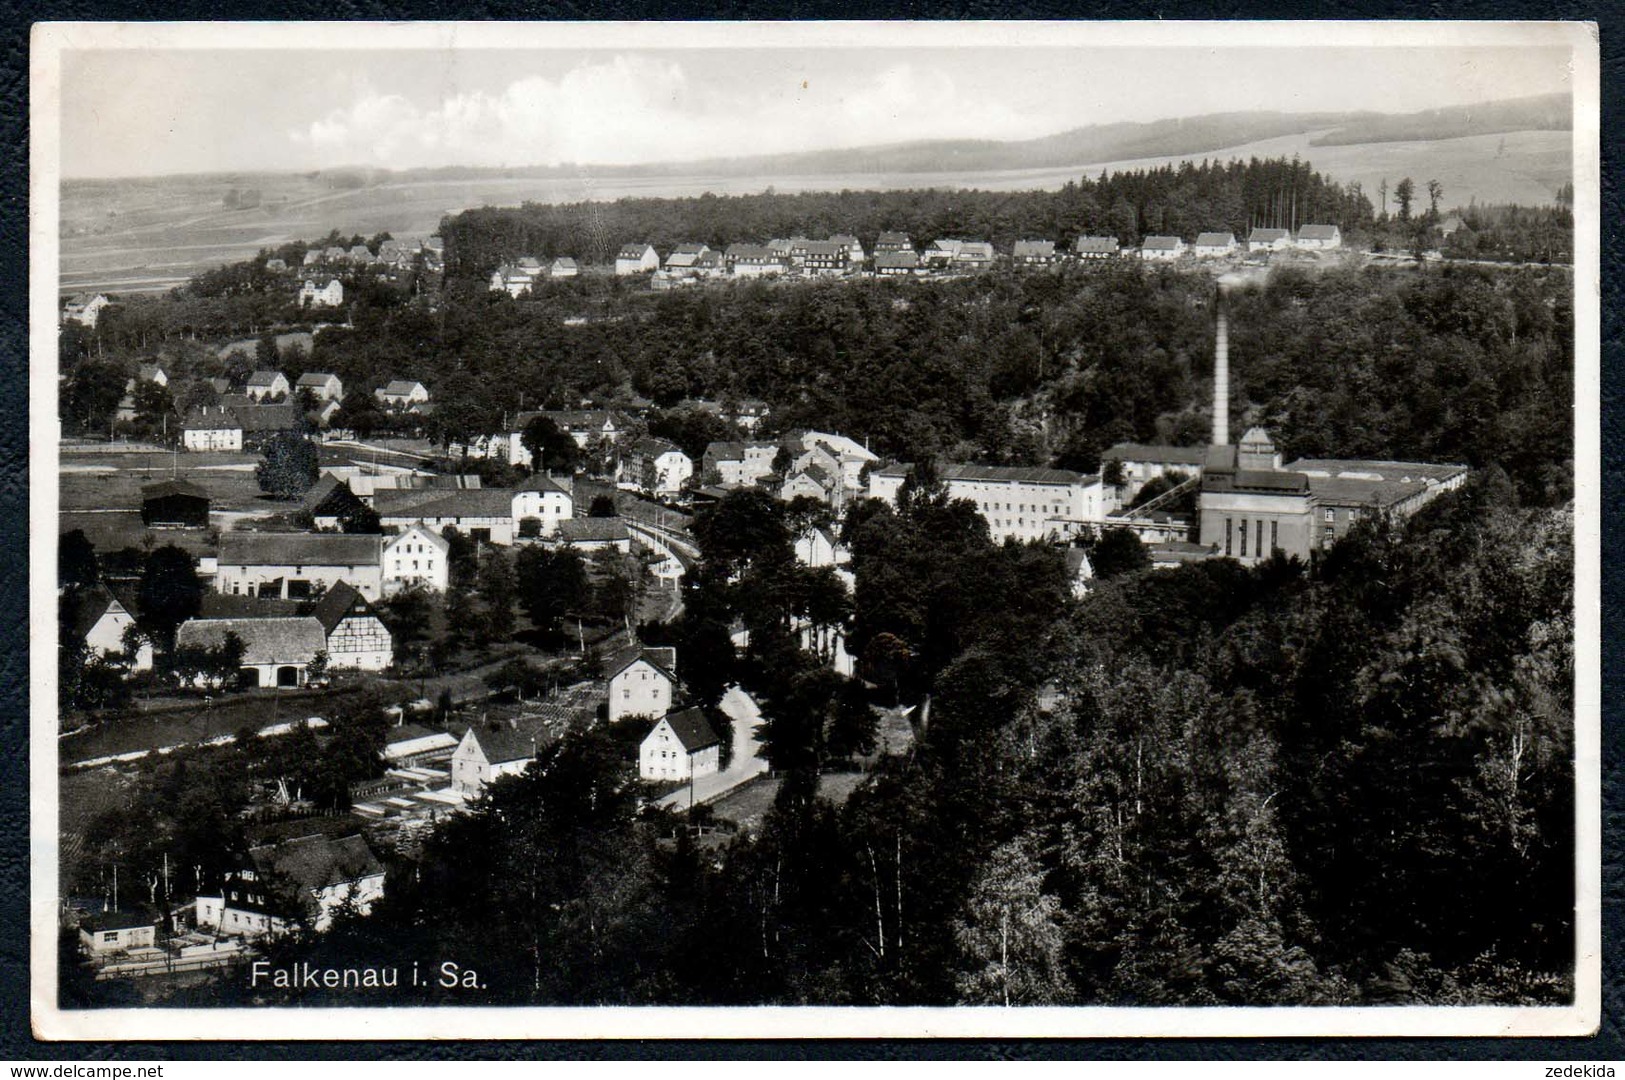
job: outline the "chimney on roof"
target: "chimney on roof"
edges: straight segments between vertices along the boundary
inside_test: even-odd
[[[1216,307],[1213,413],[1211,443],[1216,446],[1229,446],[1228,425],[1229,395],[1228,333],[1226,299],[1227,287],[1222,281],[1218,289]]]

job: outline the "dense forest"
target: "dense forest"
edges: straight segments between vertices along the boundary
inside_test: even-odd
[[[1017,239],[1038,237],[1068,243],[1079,234],[1111,235],[1130,245],[1151,234],[1177,234],[1193,240],[1198,231],[1228,229],[1243,238],[1254,224],[1289,228],[1308,223],[1336,224],[1351,234],[1373,223],[1373,205],[1357,184],[1340,186],[1297,159],[1186,163],[1147,170],[1121,171],[1067,183],[1060,191],[989,192],[970,190],[851,191],[668,199],[623,199],[610,203],[540,204],[471,210],[441,222],[449,277],[484,278],[498,265],[526,254],[546,258],[565,254],[597,263],[609,261],[622,244],[649,242],[662,251],[683,242],[703,242],[720,249],[734,242],[763,243],[774,237],[855,234],[869,252],[880,231],[902,231],[922,246],[941,236],[988,240],[1004,251]]]
[[[736,672],[776,705],[769,747],[784,784],[760,831],[701,848],[678,819],[638,813],[613,732],[576,732],[547,750],[527,774],[499,782],[470,815],[449,823],[390,879],[385,901],[319,938],[282,943],[271,958],[345,967],[386,956],[448,958],[479,970],[483,990],[430,990],[427,1000],[564,1004],[1235,1004],[1560,1003],[1573,993],[1572,540],[1568,513],[1521,507],[1504,475],[1492,468],[1400,527],[1371,520],[1308,565],[1282,559],[1249,570],[1229,561],[1114,576],[1084,602],[1071,601],[1044,548],[991,544],[979,519],[929,486],[862,516],[853,620],[912,635],[896,604],[914,594],[926,637],[863,658],[883,697],[887,657],[914,656],[929,669],[934,704],[913,748],[838,808],[815,795],[846,697],[769,640],[746,649]],[[1019,619],[999,621],[942,583],[981,580],[992,594],[1016,584]],[[707,570],[773,580],[773,542],[740,564],[740,549],[712,548]],[[761,536],[785,534],[758,506],[718,508]]]

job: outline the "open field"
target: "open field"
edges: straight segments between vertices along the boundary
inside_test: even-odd
[[[1193,155],[1085,163],[1069,167],[978,172],[893,172],[759,176],[690,175],[632,177],[403,179],[354,188],[338,188],[320,177],[280,174],[64,182],[62,193],[60,291],[148,291],[168,288],[205,269],[248,258],[261,248],[292,240],[320,238],[332,229],[369,236],[386,230],[401,238],[433,234],[443,216],[478,206],[613,200],[624,197],[671,197],[755,193],[770,187],[782,192],[852,189],[977,188],[988,190],[1054,190],[1083,174],[1165,165],[1184,160],[1298,155],[1338,181],[1359,181],[1374,200],[1381,179],[1440,180],[1447,206],[1498,202],[1547,203],[1572,174],[1572,138],[1567,131],[1524,131],[1441,140],[1312,146],[1313,131]],[[247,181],[261,188],[265,202],[251,210],[222,210],[224,192]]]

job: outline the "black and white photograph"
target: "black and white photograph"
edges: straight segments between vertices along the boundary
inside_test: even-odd
[[[34,1031],[47,1039],[1226,1035],[1577,1035],[1596,1030],[1600,1003],[1598,61],[1595,27],[1577,23],[38,24],[31,61],[32,981]]]

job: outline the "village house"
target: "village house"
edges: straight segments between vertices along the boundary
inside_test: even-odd
[[[627,276],[650,272],[659,268],[660,262],[658,254],[651,244],[625,244],[618,252],[615,263],[615,273],[620,276]]]
[[[309,666],[326,648],[326,638],[321,623],[309,616],[206,619],[196,618],[186,620],[177,628],[175,642],[177,650],[188,647],[217,648],[224,644],[229,633],[234,635],[244,644],[239,673],[240,684],[251,687],[297,688],[306,684]],[[198,676],[199,685],[208,685],[207,677]]]
[[[1012,249],[1012,261],[1018,265],[1050,265],[1056,261],[1057,255],[1054,242],[1047,240],[1017,240]]]
[[[328,930],[337,911],[348,905],[364,916],[384,894],[385,870],[360,834],[336,838],[318,834],[251,848],[243,865],[228,875],[219,894],[197,897],[196,918],[198,926],[212,928],[222,935],[252,939],[279,936],[304,925],[319,933]]]
[[[730,273],[740,277],[750,277],[783,274],[788,268],[788,255],[779,252],[768,246],[737,243],[726,248],[724,259]]]
[[[731,408],[724,407],[724,418],[729,420],[749,433],[754,433],[757,427],[770,413],[770,407],[767,401],[759,399],[744,399],[739,401]]]
[[[493,271],[489,283],[489,291],[506,293],[514,299],[530,291],[532,285],[538,276],[536,271],[504,264]]]
[[[183,447],[189,451],[242,451],[244,432],[241,423],[227,407],[217,405],[195,408],[183,423],[181,430]]]
[[[921,272],[918,255],[912,250],[904,251],[877,251],[873,259],[874,275],[884,277],[911,277]]]
[[[331,245],[324,249],[322,258],[324,262],[333,263],[338,263],[347,261],[348,256],[346,250],[343,246],[335,245]]]
[[[375,535],[230,532],[221,534],[214,589],[223,594],[305,599],[340,582],[348,582],[369,599],[379,599],[384,591],[380,564],[381,538]]]
[[[101,313],[111,303],[105,295],[99,294],[92,296],[82,294],[72,298],[65,304],[62,316],[63,322],[75,322],[89,329],[95,329]]]
[[[684,243],[678,245],[666,257],[664,265],[666,270],[686,275],[696,271],[699,258],[712,249],[702,243]]]
[[[511,429],[505,436],[498,436],[498,443],[505,442],[506,459],[512,464],[529,467],[533,464],[531,452],[523,443],[523,432],[532,420],[540,416],[549,418],[559,430],[571,436],[580,450],[589,450],[601,445],[616,445],[627,423],[609,410],[542,410],[520,412],[513,417]],[[500,454],[504,450],[499,446],[496,452]]]
[[[629,716],[663,717],[673,706],[678,685],[675,649],[669,647],[649,648],[639,646],[626,650],[607,665],[608,679],[608,722],[613,723]]]
[[[357,244],[350,248],[348,255],[350,261],[358,265],[365,265],[374,261],[373,252],[364,244]]]
[[[465,732],[451,759],[451,788],[471,800],[479,797],[488,785],[503,777],[522,773],[538,753],[538,742],[535,733],[520,731],[506,725],[483,726],[474,724]]]
[[[161,386],[168,386],[169,378],[160,365],[155,363],[145,363],[138,365],[136,375],[126,382],[126,391],[132,391],[138,383],[149,382]]]
[[[1143,239],[1140,250],[1140,256],[1143,260],[1158,261],[1169,261],[1178,259],[1186,250],[1184,242],[1177,236],[1148,236]]]
[[[337,308],[344,304],[344,291],[342,282],[334,278],[329,280],[325,286],[318,287],[314,279],[308,279],[303,282],[297,301],[300,305],[322,308]]]
[[[811,498],[838,509],[842,502],[842,489],[838,476],[829,468],[815,462],[811,462],[790,468],[779,490],[779,498],[787,502],[800,498]]]
[[[407,528],[419,524],[437,535],[449,526],[478,543],[491,543],[506,546],[513,544],[515,536],[514,493],[511,489],[427,490],[378,491],[373,497],[373,506],[386,530]]]
[[[322,250],[318,248],[311,248],[306,251],[301,262],[303,267],[310,267],[318,265],[322,260]]]
[[[800,258],[804,272],[809,275],[831,275],[846,273],[850,266],[848,251],[844,246],[832,241],[806,241],[801,249]]]
[[[286,398],[290,391],[290,385],[285,375],[278,371],[256,370],[249,375],[244,392],[245,396],[257,403]]]
[[[980,241],[964,241],[960,243],[954,259],[954,268],[977,270],[987,269],[994,264],[996,257],[992,243]]]
[[[1247,247],[1249,252],[1267,251],[1271,252],[1288,250],[1293,247],[1293,238],[1290,230],[1285,229],[1254,227],[1248,236]]]
[[[639,746],[639,774],[642,779],[661,781],[684,781],[717,773],[720,767],[720,740],[699,707],[692,707],[662,716]]]
[[[800,440],[803,450],[821,449],[831,460],[819,462],[833,471],[845,492],[856,494],[863,489],[862,473],[865,467],[877,464],[880,459],[865,446],[846,436],[823,432],[810,431],[802,433]],[[802,459],[798,458],[796,463],[801,464]]]
[[[155,936],[157,921],[152,915],[143,912],[114,910],[90,914],[79,923],[79,938],[81,950],[94,957],[137,949],[155,947]]]
[[[301,509],[310,514],[315,528],[330,531],[341,531],[346,520],[352,519],[367,508],[367,503],[354,493],[350,483],[329,471],[323,473],[303,497]]]
[[[1342,247],[1342,238],[1339,225],[1318,225],[1312,224],[1303,226],[1299,229],[1295,244],[1299,249],[1313,250],[1332,250]]]
[[[710,279],[725,276],[729,271],[722,252],[712,249],[708,249],[697,257],[694,263],[693,271],[698,277]]]
[[[875,248],[875,254],[909,252],[914,251],[914,245],[906,233],[890,231],[885,231],[880,233],[876,241]]]
[[[794,554],[798,562],[811,568],[835,568],[850,563],[850,553],[838,540],[830,528],[823,526],[814,526],[801,533],[794,542]]]
[[[1227,256],[1236,253],[1238,246],[1233,233],[1227,232],[1203,232],[1199,234],[1192,249],[1197,258],[1210,258]]]
[[[618,517],[586,518],[574,518],[560,522],[553,539],[559,546],[567,546],[582,552],[610,550],[626,553],[630,552],[631,542],[630,533],[624,521]]]
[[[1072,253],[1075,258],[1082,260],[1095,260],[1116,259],[1120,254],[1121,246],[1117,237],[1104,236],[1081,235],[1076,238],[1072,247]]]
[[[555,278],[571,278],[579,275],[579,266],[574,258],[562,256],[553,260],[548,269],[548,276]]]
[[[1067,539],[1076,534],[1082,525],[1098,523],[1104,519],[1102,488],[1099,477],[1060,469],[951,464],[938,469],[950,499],[968,499],[986,521],[995,544],[1011,537],[1019,541]],[[895,505],[897,494],[912,467],[907,465],[891,465],[870,474],[869,495]]]
[[[655,496],[671,497],[681,493],[684,485],[693,475],[693,461],[674,444],[666,440],[654,438],[645,438],[637,441],[630,449],[628,464],[632,483],[645,492]]]
[[[382,539],[380,554],[380,576],[382,593],[387,596],[406,588],[423,588],[433,592],[444,592],[449,585],[450,557],[450,543],[440,535],[414,524]]]
[[[208,492],[198,484],[183,480],[166,480],[142,486],[142,517],[143,525],[152,528],[176,527],[187,528],[202,528],[207,526],[209,521],[210,498]]]
[[[553,536],[561,522],[569,520],[574,516],[574,502],[570,487],[545,472],[537,472],[528,477],[513,490],[511,513],[518,535]],[[536,520],[535,533],[527,532],[527,520]]]
[[[318,402],[329,402],[342,400],[343,394],[343,384],[337,375],[332,373],[312,373],[301,374],[295,384],[296,389],[308,390]]]
[[[922,254],[921,261],[929,267],[939,269],[951,267],[957,258],[963,242],[957,239],[947,238],[938,238]]]
[[[86,590],[78,597],[73,632],[86,646],[87,654],[110,659],[122,659],[125,655],[125,634],[137,624],[133,615],[106,586],[99,584]],[[152,644],[143,638],[137,648],[131,667],[134,671],[152,670],[154,654]]]
[[[236,404],[228,407],[236,417],[241,428],[244,449],[252,450],[261,447],[279,433],[300,430],[303,425],[303,416],[296,404],[286,401],[268,404]]]
[[[325,635],[329,666],[336,669],[379,671],[388,667],[393,661],[393,642],[391,633],[379,618],[367,599],[345,582],[339,582],[327,591],[310,613],[321,625]]]
[[[776,442],[717,441],[708,444],[702,459],[702,476],[715,477],[715,484],[729,488],[754,485],[760,479],[771,473],[773,462],[781,446]]]
[[[416,411],[429,401],[430,395],[423,383],[415,380],[398,380],[391,380],[383,386],[374,391],[375,399],[386,409],[393,411]]]
[[[459,738],[445,731],[434,730],[415,724],[401,723],[389,729],[382,754],[386,762],[395,767],[418,767],[448,762],[460,742]]]
[[[839,246],[845,250],[848,262],[854,265],[862,264],[866,259],[866,254],[858,238],[851,234],[832,234],[829,238],[830,242]]]

